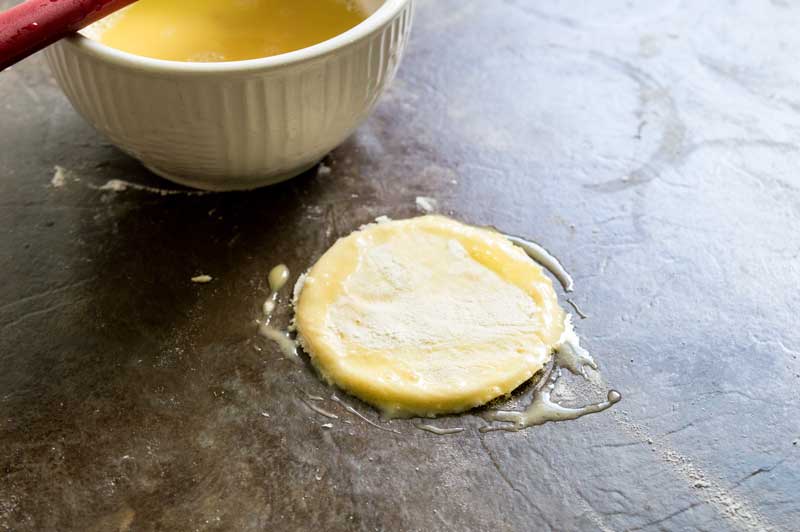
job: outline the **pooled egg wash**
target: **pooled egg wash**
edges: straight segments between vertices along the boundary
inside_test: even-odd
[[[165,60],[197,62],[235,61],[272,56],[312,46],[351,29],[372,14],[359,0],[140,0],[134,4],[94,25],[86,34],[111,47],[138,55]]]

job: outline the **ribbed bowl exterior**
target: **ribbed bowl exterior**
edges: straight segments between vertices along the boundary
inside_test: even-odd
[[[313,59],[257,70],[197,73],[153,71],[116,63],[86,52],[71,43],[59,43],[46,50],[47,60],[59,84],[77,111],[117,146],[163,177],[194,187],[215,190],[251,189],[284,180],[309,168],[347,138],[369,113],[396,72],[408,38],[413,11],[413,1],[409,0],[400,11],[377,31]]]

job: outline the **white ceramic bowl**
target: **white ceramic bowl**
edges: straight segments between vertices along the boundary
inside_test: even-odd
[[[111,141],[157,174],[184,185],[211,190],[250,189],[279,182],[307,170],[348,137],[371,110],[397,70],[410,31],[414,0],[366,0],[367,5],[380,6],[370,17],[352,29],[320,44],[286,54],[251,60],[214,63],[177,62],[147,58],[116,50],[79,34],[51,46],[45,54],[59,84],[78,112]]]

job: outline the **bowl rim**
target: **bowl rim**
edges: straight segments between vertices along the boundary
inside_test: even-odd
[[[312,60],[350,46],[378,31],[398,15],[400,11],[414,0],[385,0],[377,10],[360,23],[343,33],[309,47],[277,55],[254,59],[222,62],[188,62],[151,58],[116,49],[88,37],[77,32],[61,41],[79,51],[115,65],[159,73],[201,74],[261,72]]]

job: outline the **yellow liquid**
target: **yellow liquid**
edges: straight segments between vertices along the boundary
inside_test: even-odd
[[[304,48],[322,42],[346,31],[363,21],[371,13],[356,0],[141,0],[101,22],[96,31],[101,42],[114,48],[142,56],[175,61],[230,61],[252,59],[280,54]]]

